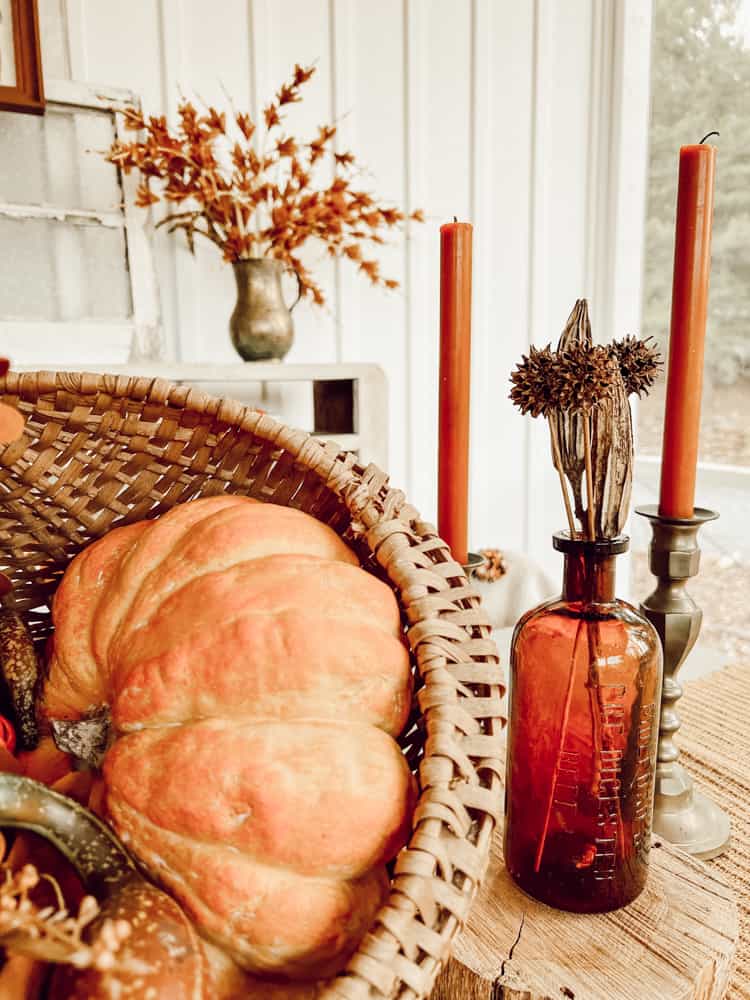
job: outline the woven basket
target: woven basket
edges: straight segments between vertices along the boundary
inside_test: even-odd
[[[0,452],[0,566],[13,580],[19,608],[26,612],[37,639],[45,639],[50,628],[47,606],[63,571],[76,552],[113,526],[154,516],[195,497],[234,492],[301,509],[332,526],[358,553],[364,566],[389,582],[398,597],[418,674],[415,719],[400,743],[413,768],[418,771],[421,791],[410,841],[395,863],[389,898],[344,973],[321,990],[321,1000],[373,1000],[428,997],[486,867],[500,804],[501,677],[496,649],[479,601],[446,546],[376,467],[359,467],[354,458],[234,401],[212,398],[196,390],[149,378],[40,372],[0,377],[0,399],[19,407],[26,419],[25,436]]]

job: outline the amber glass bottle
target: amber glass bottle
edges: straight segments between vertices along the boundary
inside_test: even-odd
[[[623,906],[640,894],[646,880],[653,799],[662,669],[660,641],[652,625],[631,606],[615,598],[615,557],[628,549],[628,538],[585,542],[559,532],[553,544],[565,557],[562,597],[529,611],[516,625],[511,650],[504,857],[511,876],[524,891],[551,906],[578,912],[600,912]]]

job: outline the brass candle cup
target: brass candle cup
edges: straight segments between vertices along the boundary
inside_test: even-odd
[[[467,555],[467,562],[463,566],[464,571],[468,579],[471,579],[478,568],[479,569],[485,562],[485,558],[478,553],[468,552]]]
[[[730,839],[729,817],[714,803],[694,787],[693,779],[680,762],[680,752],[673,738],[682,723],[675,707],[683,692],[677,680],[679,670],[698,639],[703,613],[686,589],[687,580],[699,573],[700,555],[697,537],[701,525],[718,517],[718,512],[696,507],[692,518],[674,519],[660,516],[656,504],[636,508],[637,513],[649,520],[653,537],[649,549],[649,566],[657,581],[656,589],[640,605],[641,611],[654,625],[662,642],[664,667],[656,777],[656,788],[653,827],[654,833],[698,858],[709,859],[725,851]]]

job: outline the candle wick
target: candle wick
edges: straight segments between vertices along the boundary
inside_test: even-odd
[[[715,135],[716,137],[720,136],[720,133],[717,131],[712,131],[708,133],[701,139],[699,144],[703,144],[708,138]]]

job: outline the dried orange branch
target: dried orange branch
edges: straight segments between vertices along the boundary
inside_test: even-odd
[[[297,272],[302,293],[323,304],[324,294],[296,254],[309,239],[321,242],[331,256],[349,259],[375,285],[396,289],[399,282],[381,275],[378,262],[362,253],[362,246],[383,244],[383,233],[406,223],[405,214],[395,207],[378,205],[372,193],[354,188],[354,176],[360,169],[352,152],[334,150],[335,125],[321,125],[312,141],[303,142],[283,130],[286,108],[302,100],[302,88],[315,73],[315,67],[296,66],[290,79],[284,83],[263,110],[264,131],[260,154],[257,148],[259,130],[248,114],[234,111],[230,117],[211,107],[202,112],[187,100],[179,105],[177,127],[171,130],[163,116],[147,118],[133,108],[124,112],[126,129],[145,135],[131,142],[117,139],[105,155],[125,172],[139,171],[140,179],[135,204],[144,207],[163,202],[186,208],[169,214],[157,224],[171,231],[182,230],[192,251],[196,233],[217,245],[229,263],[261,255],[279,259]],[[328,156],[332,160],[334,177],[326,186],[313,184],[315,166]],[[410,214],[410,221],[423,222],[421,210]]]

